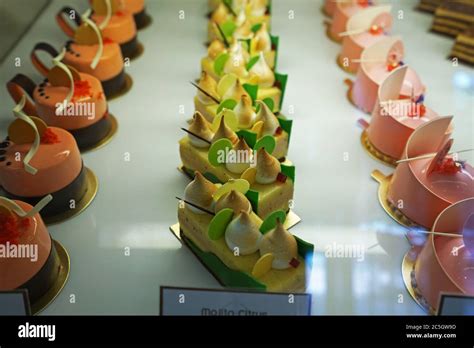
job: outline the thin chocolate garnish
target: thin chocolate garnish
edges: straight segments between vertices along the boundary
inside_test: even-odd
[[[204,94],[218,104],[220,104],[220,101],[195,83],[191,81],[190,80],[191,85],[193,85],[195,87]]]
[[[223,1],[223,3],[225,6],[234,17],[237,17],[238,16],[232,7],[227,1]]]
[[[190,202],[186,200],[176,196],[177,197],[174,197],[180,201],[186,202],[185,203],[190,205],[197,209],[202,211],[213,216],[215,216],[215,213],[208,210],[199,206],[195,205],[195,204]]]
[[[218,29],[219,32],[223,40],[225,47],[228,48],[230,47],[230,43],[228,42],[227,38],[224,33],[222,29],[218,23],[214,22],[214,23]]]
[[[184,128],[181,128],[181,130],[182,130],[205,142],[209,144],[211,144],[211,142],[209,140],[205,139],[194,133]]]

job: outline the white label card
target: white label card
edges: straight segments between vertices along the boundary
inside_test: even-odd
[[[161,303],[160,314],[177,316],[182,315],[207,316],[273,316],[277,315],[282,316],[305,316],[310,315],[311,307],[311,294],[292,293],[274,293],[203,289],[166,287],[161,287]]]

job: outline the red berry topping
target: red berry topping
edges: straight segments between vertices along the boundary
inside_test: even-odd
[[[51,128],[47,128],[42,137],[41,138],[41,143],[44,144],[55,144],[60,142],[58,137],[57,134],[55,134]]]
[[[275,135],[281,135],[283,131],[284,130],[280,127],[278,127],[275,132]]]
[[[276,180],[281,183],[285,183],[287,179],[287,176],[284,174],[280,172],[277,176]]]
[[[398,67],[399,65],[399,63],[391,63],[393,64],[388,64],[387,67],[387,71],[391,72],[392,71]]]
[[[103,39],[103,44],[105,45],[115,43],[113,42],[116,42],[111,39],[107,37],[106,37],[104,38]]]
[[[300,262],[300,261],[294,258],[291,258],[293,259],[289,262],[290,266],[294,267],[292,268],[297,268],[299,266]]]
[[[91,86],[87,80],[82,80],[78,81],[74,81],[74,92],[73,99],[75,98],[92,97],[91,88]]]
[[[383,28],[376,25],[372,25],[369,30],[369,33],[373,35],[379,35],[383,33]]]
[[[357,3],[359,6],[364,7],[368,7],[370,5],[369,0],[358,0]]]
[[[21,232],[30,226],[30,218],[25,218],[23,219],[12,213],[8,213],[0,212],[0,244],[5,244],[8,242],[14,244],[18,244],[20,239]]]
[[[462,170],[462,166],[457,163],[453,158],[449,157],[445,157],[441,162],[437,163],[434,169],[435,172],[446,174],[455,174],[460,171]]]

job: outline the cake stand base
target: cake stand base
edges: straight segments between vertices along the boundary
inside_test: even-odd
[[[379,183],[378,195],[378,199],[380,204],[387,214],[394,220],[401,225],[407,228],[406,237],[411,245],[418,245],[423,244],[419,242],[420,237],[420,233],[415,232],[418,230],[426,230],[425,228],[417,224],[404,215],[401,211],[392,205],[388,200],[388,190],[392,175],[386,176],[378,170],[374,170],[371,175],[373,179]]]
[[[31,305],[31,311],[33,315],[37,315],[41,312],[52,303],[62,290],[64,287],[68,279],[70,271],[70,259],[66,249],[62,245],[62,244],[55,240],[53,240],[54,246],[58,254],[60,261],[60,267],[59,274],[54,284],[43,296],[33,303]]]
[[[390,156],[384,154],[375,148],[368,138],[367,130],[363,130],[363,131],[360,138],[361,144],[367,153],[373,158],[387,165],[392,167],[396,167],[398,159],[396,159]]]
[[[121,89],[115,93],[111,95],[107,98],[108,101],[112,100],[124,95],[130,90],[133,85],[133,81],[131,77],[128,73],[125,73],[125,81]]]
[[[98,190],[98,179],[92,170],[86,167],[85,169],[86,171],[87,190],[85,195],[80,201],[76,202],[76,205],[74,209],[69,209],[62,213],[52,216],[43,219],[47,225],[51,225],[56,224],[74,217],[82,213],[92,202],[97,194]]]
[[[414,278],[414,269],[418,252],[413,248],[406,253],[403,259],[402,264],[402,275],[405,286],[408,292],[415,302],[428,314],[434,315],[435,311],[431,308],[426,301],[422,296],[417,290],[416,286],[416,282]]]
[[[99,149],[106,145],[111,141],[118,131],[118,121],[114,115],[110,113],[109,112],[108,116],[110,119],[111,123],[111,127],[109,132],[102,140],[90,147],[82,149],[80,153],[83,153]]]

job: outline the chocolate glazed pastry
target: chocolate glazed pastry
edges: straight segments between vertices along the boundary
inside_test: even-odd
[[[80,173],[69,185],[58,191],[49,194],[53,195],[53,200],[46,206],[42,210],[41,215],[45,218],[51,217],[67,211],[71,209],[71,201],[74,201],[76,206],[84,196],[88,190],[86,176],[86,169],[83,164]],[[34,206],[45,196],[37,197],[25,197],[14,195],[3,189],[8,198],[25,202],[33,206]]]
[[[34,303],[44,295],[55,283],[58,277],[60,270],[61,265],[59,257],[53,241],[51,239],[51,250],[49,255],[45,263],[42,267],[38,273],[25,283],[18,287],[20,289],[27,289],[30,303]]]

